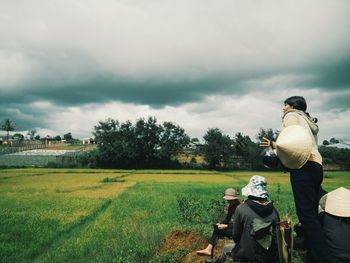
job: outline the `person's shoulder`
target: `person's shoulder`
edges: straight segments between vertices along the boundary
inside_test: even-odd
[[[242,202],[241,204],[237,206],[236,210],[236,214],[238,212],[242,212],[248,209],[249,207],[249,206],[246,202]]]
[[[283,119],[290,118],[301,118],[302,116],[299,112],[294,110],[289,110],[291,111],[286,112],[283,117]]]
[[[237,207],[238,208],[239,207],[243,207],[247,205],[246,201],[242,201]]]
[[[273,203],[272,204],[272,211],[271,215],[274,219],[276,221],[280,221],[280,216],[279,212],[276,207],[275,207]]]
[[[286,127],[292,125],[299,125],[302,121],[303,118],[301,114],[296,111],[291,110],[286,113],[285,114],[283,117],[283,123],[284,127]]]

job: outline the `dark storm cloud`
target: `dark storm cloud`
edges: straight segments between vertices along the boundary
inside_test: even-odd
[[[58,105],[73,106],[114,101],[147,105],[157,108],[191,102],[201,102],[206,95],[243,95],[253,90],[260,89],[259,81],[291,74],[297,78],[289,83],[266,88],[267,93],[282,87],[289,88],[321,89],[325,91],[347,89],[349,82],[349,47],[348,43],[350,36],[347,30],[349,5],[345,2],[327,3],[295,1],[293,5],[266,0],[263,6],[251,1],[224,1],[220,4],[209,1],[180,1],[174,5],[172,1],[108,1],[102,3],[98,1],[51,1],[22,2],[13,0],[3,4],[0,13],[0,70],[4,73],[0,78],[0,101],[4,103],[9,101],[20,104],[38,101],[49,101]],[[319,12],[307,12],[317,4]],[[23,5],[23,12],[18,12],[18,5]],[[255,81],[255,86],[245,84]]]
[[[264,88],[260,85],[265,80],[284,75],[293,74],[297,78],[289,83],[287,87],[299,86],[305,90],[319,88],[331,94],[325,98],[322,108],[326,110],[336,109],[343,110],[349,109],[349,95],[346,91],[350,84],[349,76],[345,72],[349,64],[348,60],[334,65],[328,65],[316,68],[308,67],[300,70],[295,68],[265,69],[260,71],[242,72],[234,76],[222,75],[202,77],[195,79],[173,79],[161,77],[153,79],[149,78],[144,80],[110,75],[106,76],[92,77],[88,79],[77,81],[73,78],[66,81],[50,81],[46,78],[40,82],[36,80],[16,89],[7,89],[1,93],[0,102],[3,108],[0,112],[0,117],[10,116],[20,125],[18,129],[30,129],[45,126],[50,119],[50,112],[31,106],[31,103],[40,102],[50,102],[53,107],[78,107],[88,104],[103,104],[116,101],[123,103],[130,103],[144,105],[149,105],[154,108],[161,108],[168,105],[177,106],[187,103],[200,102],[210,95],[235,95],[238,99],[252,91],[261,89],[272,94],[278,92],[280,87],[272,85]],[[207,112],[209,108],[203,107],[202,111]],[[254,85],[246,85],[253,80]]]
[[[99,78],[87,83],[63,87],[55,87],[38,90],[36,95],[53,101],[59,104],[63,104],[80,105],[86,103],[103,103],[113,101],[118,101],[128,103],[144,104],[156,107],[162,107],[166,105],[177,105],[192,101],[200,101],[206,95],[217,92],[220,87],[224,88],[228,85],[227,81],[220,79],[204,79],[192,82],[180,81],[171,81],[167,82],[159,81],[142,81],[124,80],[120,81],[111,79],[105,79]]]
[[[41,111],[31,107],[25,104],[20,104],[6,103],[2,102],[0,110],[0,119],[1,121],[8,118],[15,123],[15,129],[20,131],[34,129],[40,127],[45,127],[46,123],[45,124],[45,119],[47,120],[50,116],[50,112]]]
[[[330,65],[326,62],[324,66],[320,71],[318,84],[322,87],[326,87],[333,90],[336,89],[345,89],[349,90],[350,88],[350,57],[340,61],[336,64]]]
[[[334,93],[334,91],[347,91],[350,87],[350,59],[348,58],[333,62],[328,61],[316,64],[308,63],[304,65],[286,65],[280,68],[272,64],[262,68],[257,68],[253,64],[251,69],[222,70],[221,72],[208,73],[193,77],[191,74],[178,76],[169,74],[146,77],[123,76],[112,73],[102,72],[92,60],[78,52],[77,54],[69,53],[69,59],[63,59],[58,55],[35,56],[35,60],[45,69],[34,73],[24,82],[12,87],[10,86],[1,90],[0,103],[4,106],[10,102],[17,105],[9,108],[17,108],[21,112],[31,113],[32,115],[45,114],[30,108],[28,104],[38,101],[47,101],[59,106],[79,106],[92,103],[101,104],[115,101],[145,105],[149,105],[155,108],[161,108],[168,105],[178,106],[185,103],[202,101],[206,96],[215,95],[231,95],[242,96],[254,90],[264,89],[268,92],[278,92],[279,86],[261,87],[261,83],[268,79],[292,74],[295,78],[285,85],[286,88],[299,87],[305,89],[321,89],[326,92],[333,92],[323,107],[328,110],[334,108],[345,109],[349,107],[348,93]],[[254,85],[246,85],[250,82],[254,82]],[[15,115],[20,113],[11,112]],[[7,112],[3,110],[3,114]]]
[[[343,112],[349,110],[350,106],[350,85],[349,85],[347,90],[334,94],[328,94],[330,95],[326,97],[323,103],[323,108],[325,111],[334,109]]]
[[[315,65],[311,68],[308,69],[313,77],[305,82],[306,85],[321,88],[325,90],[333,91],[340,90],[346,90],[350,89],[350,56],[345,58],[344,58],[334,62],[327,61],[323,61],[322,63]]]
[[[314,90],[316,89],[325,94],[323,103],[322,104],[322,108],[325,112],[333,109],[341,111],[347,111],[350,107],[350,57],[346,57],[338,60],[339,61],[323,61],[321,63],[306,67],[299,71],[295,72],[295,74],[300,74],[301,78],[294,82],[295,85],[304,89]]]
[[[193,80],[164,80],[161,78],[153,80],[148,80],[118,79],[115,77],[99,77],[87,81],[74,83],[63,84],[47,83],[28,84],[24,87],[17,89],[9,90],[3,93],[0,99],[3,104],[9,101],[16,103],[25,103],[37,101],[50,101],[58,105],[66,105],[77,106],[89,103],[104,103],[114,101],[150,105],[153,107],[162,107],[168,105],[179,105],[184,103],[201,101],[206,96],[214,94],[227,93],[239,93],[243,95],[244,91],[240,89],[240,79],[230,79],[226,77],[209,77]]]
[[[95,120],[103,118],[113,110],[120,116],[135,116],[141,108],[166,115],[175,108],[181,112],[181,119],[190,123],[198,116],[200,125],[209,126],[224,115],[231,119],[232,108],[239,102],[246,102],[235,113],[239,115],[241,109],[254,104],[249,110],[253,117],[244,119],[245,128],[254,126],[262,108],[295,93],[304,93],[311,97],[312,103],[322,115],[330,111],[346,113],[349,109],[350,65],[349,1],[276,1],[224,0],[219,2],[202,0],[126,1],[39,0],[33,1],[10,0],[0,2],[0,119],[7,117],[14,119],[23,130],[39,127],[58,128],[64,126],[79,131],[89,120],[86,115]],[[211,115],[210,123],[205,123],[203,116]],[[134,115],[125,113],[124,109],[132,112],[136,108]],[[226,118],[222,123],[230,123]],[[309,12],[317,8],[317,12]]]

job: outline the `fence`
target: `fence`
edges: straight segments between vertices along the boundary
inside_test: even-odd
[[[9,144],[4,144],[0,145],[0,155],[10,154],[15,153],[32,150],[35,149],[43,149],[60,146],[64,146],[68,144],[60,142],[52,141],[25,141],[25,142],[18,143],[20,142],[16,142]]]
[[[68,151],[60,150],[62,151],[52,150],[32,150],[28,151],[8,154],[4,154],[0,156],[0,165],[6,166],[33,167],[45,167],[50,163],[54,163],[62,166],[65,164],[77,164],[77,158],[83,151]]]

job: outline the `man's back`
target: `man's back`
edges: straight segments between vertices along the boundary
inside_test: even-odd
[[[233,261],[273,262],[276,261],[278,257],[275,228],[276,225],[279,220],[278,214],[275,210],[271,201],[260,202],[249,197],[248,200],[243,204],[237,207],[234,223],[233,234],[233,238],[236,244],[236,245],[232,252]],[[268,235],[270,235],[270,245],[267,243],[269,238]],[[256,232],[260,229],[260,233]],[[265,237],[261,235],[266,235],[266,237]]]

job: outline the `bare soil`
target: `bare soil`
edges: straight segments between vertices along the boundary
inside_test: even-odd
[[[206,256],[201,256],[197,255],[196,251],[203,249],[208,245],[208,237],[201,235],[194,231],[190,231],[188,232],[181,230],[176,229],[171,231],[166,238],[163,245],[162,253],[176,252],[181,251],[192,251],[183,258],[178,262],[185,263],[205,263]],[[215,247],[214,252],[214,259],[220,256],[224,246],[228,242],[233,242],[226,240],[220,239]]]

